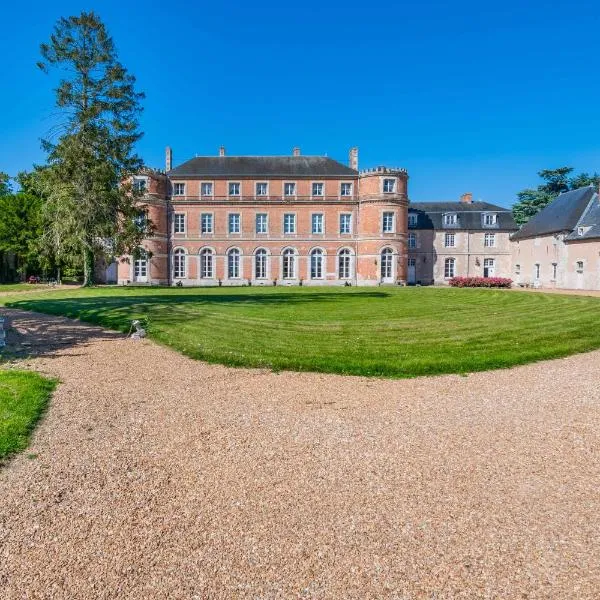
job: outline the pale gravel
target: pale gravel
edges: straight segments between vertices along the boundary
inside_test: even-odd
[[[62,380],[29,449],[0,470],[0,598],[130,599],[254,598],[598,598],[600,594],[600,351],[496,372],[406,380],[389,380],[227,368],[194,361],[150,341],[134,342],[113,333],[65,319],[9,310],[13,328],[12,343],[31,341],[30,351],[41,355],[24,364]]]

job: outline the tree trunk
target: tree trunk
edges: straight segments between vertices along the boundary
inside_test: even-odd
[[[92,250],[87,247],[84,251],[84,278],[83,287],[94,286],[94,254]]]

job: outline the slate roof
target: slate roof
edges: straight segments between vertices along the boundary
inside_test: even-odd
[[[593,185],[562,193],[552,202],[541,211],[532,217],[511,239],[517,240],[563,232],[571,232],[576,229],[578,223],[585,213],[592,200],[597,197],[596,191]],[[581,239],[579,235],[574,238]],[[567,239],[573,239],[569,235]],[[597,219],[596,224],[600,223]]]
[[[477,201],[470,203],[456,202],[411,202],[408,208],[409,214],[417,213],[417,225],[410,229],[436,229],[459,230],[489,230],[516,231],[518,228],[509,209],[485,202]],[[456,213],[458,222],[456,225],[443,225],[443,215],[447,213]],[[493,213],[497,215],[497,224],[489,226],[484,226],[483,219],[484,213]]]
[[[594,193],[587,207],[578,221],[574,229],[566,238],[568,240],[577,240],[596,239],[600,238],[600,199],[595,189]],[[583,235],[578,235],[578,228],[583,226],[584,230]]]
[[[196,157],[167,172],[168,176],[172,178],[183,177],[314,177],[356,177],[359,172],[329,157],[315,156],[220,156],[218,157]]]

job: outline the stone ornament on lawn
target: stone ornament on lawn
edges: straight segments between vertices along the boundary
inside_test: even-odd
[[[131,339],[136,340],[142,339],[142,338],[146,337],[146,331],[142,328],[139,320],[133,320],[131,326],[130,331],[130,335]],[[132,330],[135,329],[135,331]]]

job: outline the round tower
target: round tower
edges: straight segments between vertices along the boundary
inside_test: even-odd
[[[361,284],[405,284],[407,276],[407,219],[408,197],[407,189],[408,177],[406,169],[393,167],[381,166],[361,171],[359,175],[358,247],[357,282]]]

